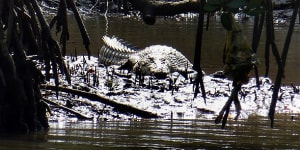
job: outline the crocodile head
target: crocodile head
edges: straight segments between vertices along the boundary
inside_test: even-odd
[[[137,73],[141,74],[142,75],[153,75],[157,78],[161,79],[166,78],[170,71],[168,66],[167,65],[164,60],[158,59],[160,58],[156,56],[156,57],[149,56],[147,57],[143,57],[138,61],[137,61],[133,67],[133,70]]]
[[[164,60],[159,57],[150,55],[146,57],[142,57],[134,54],[135,55],[131,55],[128,59],[121,62],[121,67],[118,69],[125,69],[131,71],[132,71],[136,74],[143,75],[152,75],[159,79],[163,79],[167,77],[167,76],[170,72],[170,70],[168,66]]]

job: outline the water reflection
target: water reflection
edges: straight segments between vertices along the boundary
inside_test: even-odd
[[[1,134],[0,137],[0,149],[3,150],[33,150],[38,149],[40,150],[47,149],[49,148],[45,145],[48,145],[47,141],[48,137],[48,133],[46,132],[39,132],[37,133],[31,133],[27,135],[25,134]]]
[[[225,129],[221,129],[219,125],[215,125],[213,120],[143,120],[121,121],[95,122],[91,121],[67,122],[63,125],[58,122],[50,122],[51,127],[48,133],[34,133],[27,135],[0,135],[0,150],[20,149],[24,150],[41,149],[70,149],[74,150],[108,148],[108,149],[117,148],[131,148],[135,147],[142,148],[185,148],[192,149],[228,148],[255,149],[290,149],[299,148],[300,145],[299,140],[300,124],[299,115],[294,115],[291,121],[291,114],[276,116],[276,129],[270,129],[268,119],[263,117],[252,116],[245,120],[240,120],[236,121],[230,120]]]

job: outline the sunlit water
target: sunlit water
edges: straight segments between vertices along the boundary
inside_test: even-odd
[[[276,128],[272,129],[269,126],[269,121],[265,118],[252,116],[246,120],[230,121],[226,129],[221,129],[219,125],[215,125],[213,120],[144,120],[122,121],[96,122],[52,122],[50,131],[47,133],[39,133],[27,135],[2,135],[0,138],[0,149],[5,150],[18,149],[23,150],[46,149],[44,150],[59,149],[86,150],[106,148],[106,149],[121,148],[127,148],[131,149],[135,147],[142,148],[174,148],[197,149],[227,148],[254,149],[296,149],[300,147],[300,123],[299,116],[283,115],[276,118]]]

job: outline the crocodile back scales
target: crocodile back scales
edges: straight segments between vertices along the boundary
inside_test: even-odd
[[[192,69],[192,65],[190,62],[182,53],[171,47],[163,45],[154,45],[147,47],[143,49],[138,49],[127,42],[123,40],[113,36],[113,37],[104,36],[103,38],[104,44],[99,52],[99,62],[105,65],[111,65],[115,64],[119,65],[123,65],[124,63],[129,61],[133,65],[132,68],[135,72],[139,71],[143,74],[147,75],[151,74],[155,75],[156,74],[168,74],[174,72],[186,73],[195,71]]]
[[[151,60],[155,62],[156,61],[157,62],[155,66],[153,66],[153,70],[154,72],[155,68],[160,68],[165,66],[169,68],[169,72],[183,72],[187,71],[191,69],[193,65],[190,62],[182,53],[173,48],[169,46],[161,45],[154,45],[147,47],[141,51],[140,51],[135,55],[138,55],[141,61],[142,60]],[[157,66],[159,65],[163,65],[161,67]],[[150,63],[149,65],[154,65]]]

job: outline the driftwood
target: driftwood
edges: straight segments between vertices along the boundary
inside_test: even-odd
[[[58,90],[64,92],[73,94],[87,98],[92,101],[97,101],[111,106],[117,108],[118,111],[123,112],[130,113],[143,118],[158,118],[158,115],[153,113],[142,110],[128,105],[119,103],[104,97],[99,95],[82,91],[74,89],[67,88],[59,86],[60,87],[56,87],[52,85],[41,85],[41,89],[54,90]]]
[[[48,99],[44,98],[43,97],[43,101],[44,101],[49,104],[57,106],[62,109],[66,111],[76,115],[76,117],[78,117],[80,119],[92,119],[92,117],[87,116],[80,113],[76,111],[65,106],[59,104]]]

